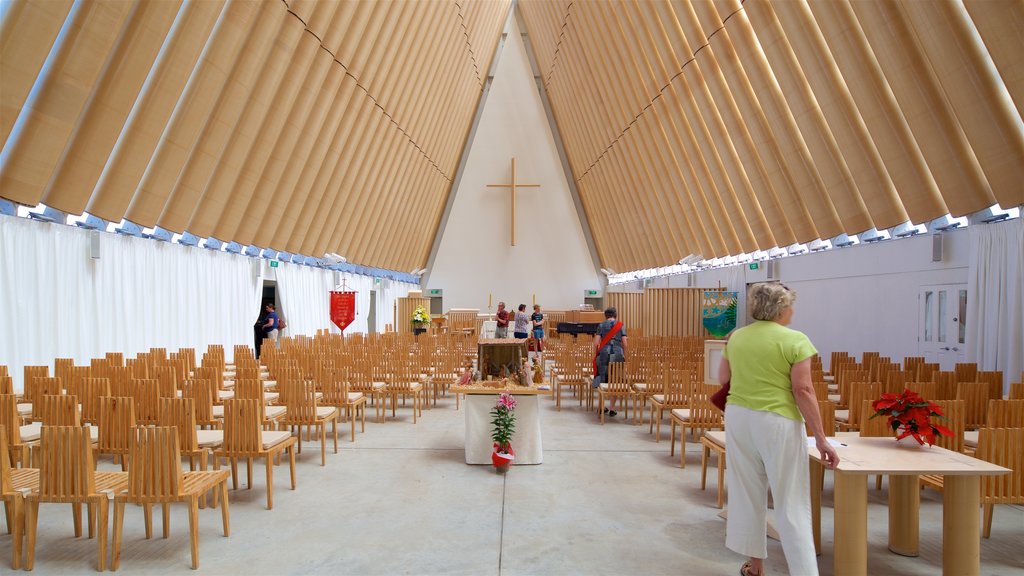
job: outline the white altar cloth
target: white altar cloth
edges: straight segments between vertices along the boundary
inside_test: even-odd
[[[492,430],[490,411],[495,406],[498,396],[486,394],[467,394],[463,405],[465,412],[465,459],[467,464],[492,464],[491,455],[493,451]],[[542,439],[540,422],[539,395],[515,395],[517,405],[515,409],[515,432],[511,441],[515,455],[514,464],[539,464],[543,462]]]

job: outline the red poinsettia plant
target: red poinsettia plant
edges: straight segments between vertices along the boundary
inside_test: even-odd
[[[931,422],[931,417],[944,418],[942,411],[940,406],[923,398],[915,392],[906,388],[902,393],[883,393],[880,398],[872,402],[872,408],[876,411],[872,417],[888,416],[888,424],[897,435],[896,439],[900,440],[911,435],[920,445],[926,444],[933,445],[937,436],[953,436],[953,432],[948,428]]]

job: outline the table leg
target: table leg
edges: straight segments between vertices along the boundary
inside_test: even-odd
[[[822,482],[824,474],[824,466],[816,460],[810,458],[809,467],[810,471],[811,501],[812,523],[814,544],[816,555],[821,555],[821,504]]]
[[[980,480],[978,476],[946,475],[944,481],[943,514],[943,575],[977,576],[980,572],[980,522],[979,518]]]
[[[866,576],[867,541],[867,476],[863,474],[848,474],[837,471],[834,475],[835,482],[834,574],[853,576]]]
[[[899,555],[915,557],[919,555],[919,518],[920,494],[919,477],[915,475],[889,475],[889,494],[888,498],[889,508],[889,550]]]

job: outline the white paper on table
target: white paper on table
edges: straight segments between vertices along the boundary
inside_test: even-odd
[[[827,440],[830,445],[834,447],[844,447],[847,445],[834,438],[829,437]],[[814,437],[807,437],[807,444],[808,448],[816,448],[816,442]]]

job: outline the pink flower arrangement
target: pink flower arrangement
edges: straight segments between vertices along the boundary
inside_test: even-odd
[[[504,407],[509,410],[513,410],[516,406],[517,403],[515,399],[510,393],[504,392],[499,397],[497,401],[496,406],[500,407]]]

